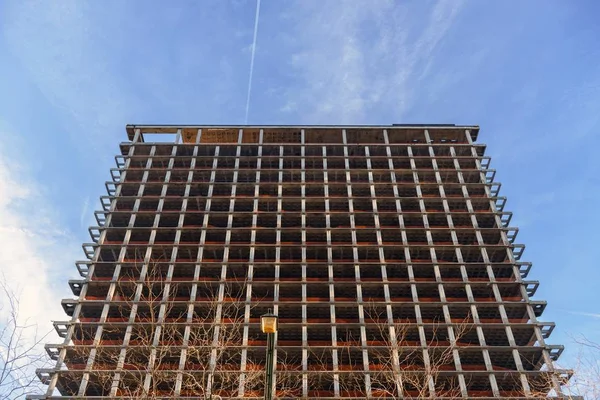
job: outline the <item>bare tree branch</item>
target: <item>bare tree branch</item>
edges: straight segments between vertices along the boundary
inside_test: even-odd
[[[28,319],[22,319],[19,312],[20,303],[19,297],[10,287],[3,274],[0,278],[0,313],[3,317],[0,321],[0,399],[10,399],[21,398],[40,390],[41,383],[39,383],[35,374],[35,369],[47,365],[48,359],[43,350],[43,342],[49,333],[39,334],[37,325],[29,322]]]
[[[361,352],[361,341],[350,332],[347,332],[345,340],[337,345],[338,371],[331,372],[330,366],[324,361],[321,369],[325,371],[319,380],[330,379],[336,382],[341,396],[353,396],[369,398],[406,399],[416,399],[445,397],[450,399],[462,397],[460,385],[457,379],[443,372],[454,369],[454,353],[457,349],[457,342],[473,327],[468,318],[450,326],[440,323],[430,323],[424,331],[426,343],[421,343],[414,323],[399,320],[389,321],[383,310],[371,304],[364,309],[366,325],[369,330],[369,359],[368,372],[365,373]],[[310,356],[319,361],[319,355],[314,353]],[[453,333],[453,340],[449,338],[449,328]]]
[[[126,323],[108,323],[104,326],[100,342],[75,343],[71,346],[70,369],[77,368],[75,361],[83,363],[80,367],[90,374],[90,384],[100,393],[113,396],[152,399],[195,397],[202,399],[227,398],[262,393],[264,384],[264,363],[257,364],[250,356],[246,358],[243,367],[241,357],[244,341],[246,283],[242,280],[234,283],[216,281],[197,286],[196,301],[180,301],[190,297],[188,286],[166,280],[157,263],[148,265],[146,274],[138,279],[119,280],[113,299],[117,319],[127,319]],[[294,380],[294,374],[286,371],[285,360],[280,360],[277,367],[283,370],[278,375],[277,387],[282,390],[299,386]]]

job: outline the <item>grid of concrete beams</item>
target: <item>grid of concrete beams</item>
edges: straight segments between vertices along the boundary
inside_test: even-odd
[[[559,357],[563,347],[544,343],[555,325],[538,321],[546,302],[532,299],[539,283],[526,280],[531,264],[520,260],[525,246],[514,243],[518,230],[510,226],[511,213],[507,211],[483,144],[476,144],[478,126],[438,126],[274,126],[252,127],[180,126],[128,126],[129,141],[121,144],[121,152],[96,217],[98,225],[89,229],[93,242],[83,245],[87,260],[76,263],[82,279],[69,281],[76,298],[62,301],[70,320],[54,323],[65,343],[47,346],[48,353],[57,361],[56,368],[40,370],[37,374],[49,385],[47,394],[36,398],[113,398],[122,395],[123,377],[137,313],[143,313],[143,278],[151,264],[158,266],[159,278],[171,287],[169,309],[160,308],[161,318],[183,318],[182,337],[189,337],[200,305],[216,292],[220,303],[228,291],[238,292],[242,308],[241,337],[233,369],[241,378],[250,363],[263,364],[265,339],[259,329],[259,317],[271,307],[281,320],[276,345],[279,359],[284,353],[298,382],[289,398],[408,398],[420,395],[417,385],[404,382],[394,389],[377,379],[383,353],[396,361],[399,353],[413,348],[415,359],[396,362],[401,370],[406,362],[415,371],[432,370],[436,354],[451,348],[450,358],[435,368],[435,376],[426,382],[428,395],[440,398],[535,398],[535,385],[547,375],[539,370]],[[182,390],[182,371],[192,369],[183,344],[174,353],[172,392],[177,398],[194,397]],[[109,346],[118,354],[113,365],[98,368],[100,349]],[[125,280],[130,282],[136,306],[119,306]],[[244,390],[242,382],[236,392],[220,393],[221,397],[262,397],[261,391]],[[402,343],[391,349],[386,331],[403,328]],[[96,374],[109,368],[110,384],[99,384]],[[556,389],[562,376],[560,370],[549,378]],[[139,383],[151,387],[150,379],[141,379]],[[353,375],[350,387],[344,374]],[[317,372],[323,379],[310,378]]]

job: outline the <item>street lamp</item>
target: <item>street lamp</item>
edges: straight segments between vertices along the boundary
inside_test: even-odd
[[[273,373],[275,361],[274,358],[274,343],[275,339],[274,337],[278,327],[278,316],[272,313],[270,308],[267,313],[261,316],[261,328],[262,332],[267,334],[267,349],[266,370],[265,393],[265,400],[272,400],[273,396]]]

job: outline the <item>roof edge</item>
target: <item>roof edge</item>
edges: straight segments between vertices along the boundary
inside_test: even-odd
[[[208,128],[225,129],[229,128],[234,129],[238,129],[251,128],[255,129],[266,128],[297,128],[326,129],[339,128],[343,129],[352,128],[380,129],[395,128],[413,128],[424,129],[428,128],[443,129],[467,129],[473,131],[474,141],[480,129],[479,125],[434,124],[402,124],[380,125],[292,125],[209,125],[211,124],[204,125],[192,124],[188,125],[184,124],[127,124],[126,129],[129,139],[133,139],[135,129],[139,128],[143,130],[150,130],[155,129],[167,133],[176,133],[177,129],[195,129]]]

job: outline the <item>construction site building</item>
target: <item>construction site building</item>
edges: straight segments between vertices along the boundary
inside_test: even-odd
[[[276,345],[275,393],[279,398],[346,399],[438,398],[533,399],[552,390],[560,396],[560,385],[570,374],[552,367],[564,347],[545,343],[555,324],[539,321],[547,302],[533,299],[539,283],[527,279],[532,264],[522,260],[524,245],[516,243],[518,229],[510,225],[511,217],[483,144],[477,143],[479,127],[447,125],[331,126],[161,126],[129,125],[101,204],[95,215],[98,225],[90,228],[91,242],[82,245],[87,259],[76,263],[81,279],[68,281],[76,298],[61,301],[68,319],[53,323],[63,342],[45,346],[57,366],[38,370],[38,375],[48,386],[47,394],[30,397],[40,399],[167,398],[263,398],[263,378],[252,381],[252,373],[264,374],[266,336],[260,331],[260,317],[271,309],[279,318]],[[213,347],[204,362],[192,342],[200,325],[213,324],[209,346],[222,346],[223,363]],[[238,321],[236,340],[221,343],[216,325]],[[225,317],[224,306],[235,302],[237,315]],[[165,323],[177,328],[167,336]]]

